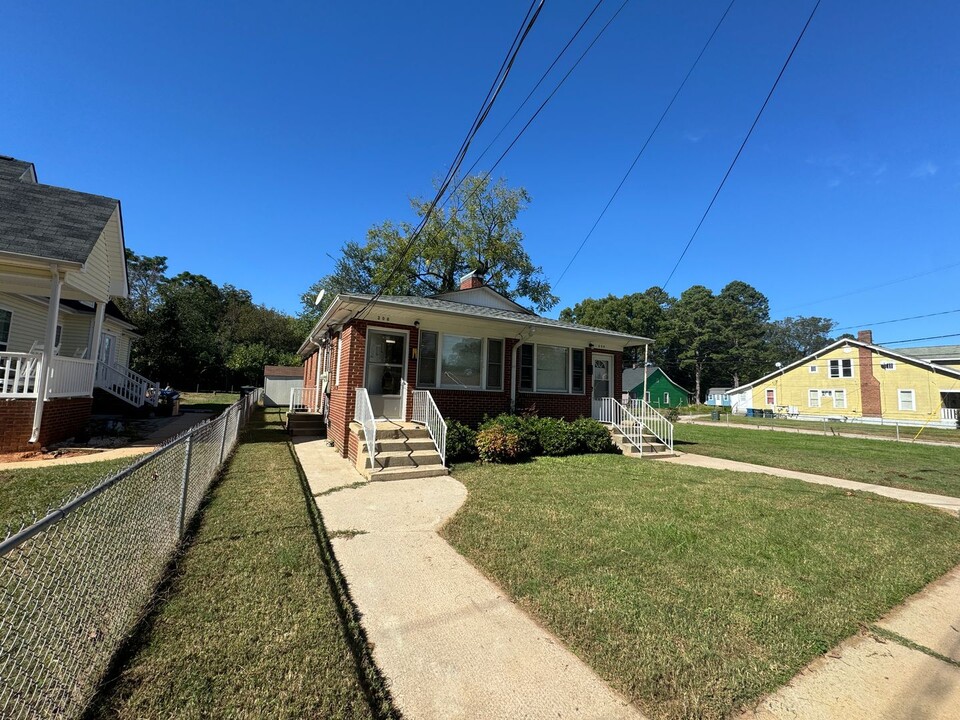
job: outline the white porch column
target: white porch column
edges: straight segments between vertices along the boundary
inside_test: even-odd
[[[106,302],[95,302],[95,315],[91,341],[90,358],[93,362],[94,374],[94,386],[96,386],[96,379],[98,375],[99,361],[99,355],[101,344],[101,336]]]
[[[50,267],[51,273],[51,285],[47,317],[44,347],[42,352],[37,385],[37,395],[32,432],[29,442],[33,443],[38,441],[52,361],[54,354],[62,284],[63,280],[57,265],[53,263]]]

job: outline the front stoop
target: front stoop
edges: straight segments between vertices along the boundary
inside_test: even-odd
[[[377,423],[376,446],[376,469],[371,470],[362,426],[357,423],[351,423],[351,432],[356,435],[358,444],[357,463],[357,470],[369,480],[383,481],[445,476],[449,471],[443,464],[428,430],[420,424],[382,421]]]
[[[670,451],[668,447],[656,437],[645,432],[642,436],[642,452],[621,433],[612,426],[608,426],[613,443],[621,449],[624,455],[645,459],[658,459],[676,457],[678,453]]]

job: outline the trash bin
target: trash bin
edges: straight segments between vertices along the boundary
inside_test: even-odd
[[[240,396],[242,397],[254,392],[257,389],[256,386],[249,385],[245,385],[240,387]]]
[[[719,410],[712,410],[711,413],[711,417],[712,421],[719,421],[720,417],[720,413]]]
[[[753,408],[747,408],[746,411],[746,416],[749,417],[755,417],[755,409]]]
[[[162,416],[178,416],[180,413],[180,393],[172,389],[160,390],[157,408],[157,415]]]

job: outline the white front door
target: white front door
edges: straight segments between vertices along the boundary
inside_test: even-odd
[[[116,361],[117,341],[117,336],[107,333],[102,333],[100,341],[99,359],[110,366],[114,366]]]
[[[603,399],[613,397],[615,386],[613,375],[614,365],[612,356],[594,353],[592,357],[592,417],[606,423],[611,421],[609,403],[604,403]]]
[[[401,419],[402,410],[401,381],[405,379],[406,333],[371,329],[367,333],[366,347],[365,386],[367,390],[374,416],[378,418]]]

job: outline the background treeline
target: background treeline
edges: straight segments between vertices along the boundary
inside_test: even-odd
[[[650,361],[662,367],[677,382],[695,394],[697,401],[703,401],[707,390],[713,386],[731,387],[753,380],[774,370],[776,361],[787,364],[821,348],[830,342],[834,321],[821,317],[790,317],[771,322],[768,299],[759,290],[742,281],[732,281],[717,294],[702,285],[691,286],[676,299],[657,286],[640,293],[585,300],[561,311],[561,319],[652,338],[655,344],[650,348]],[[626,363],[643,364],[641,350],[625,359]]]
[[[167,258],[162,256],[146,257],[127,250],[130,298],[116,303],[138,329],[141,339],[134,344],[131,359],[132,368],[146,377],[182,390],[225,390],[245,384],[262,385],[263,366],[267,364],[300,365],[301,361],[296,353],[307,331],[303,321],[254,302],[249,292],[228,284],[218,286],[205,276],[186,272],[167,278]]]

